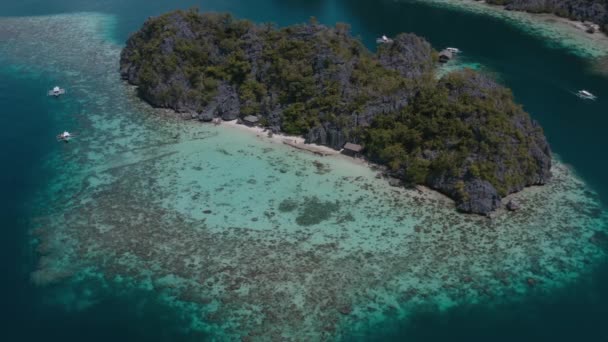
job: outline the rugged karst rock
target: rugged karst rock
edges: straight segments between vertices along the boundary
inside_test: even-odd
[[[521,207],[519,203],[513,200],[510,200],[507,204],[506,206],[507,210],[512,211],[516,211],[520,209]]]
[[[413,34],[403,33],[393,38],[393,43],[380,45],[377,53],[377,57],[381,65],[389,69],[394,70],[404,77],[409,78],[417,78],[429,74],[429,71],[434,69],[435,65],[432,56],[433,50],[429,43],[424,39]]]
[[[411,81],[420,78],[432,78],[434,66],[432,49],[426,41],[412,34],[402,34],[395,38],[395,44],[382,50],[378,60],[358,40],[351,38],[347,25],[339,24],[332,28],[312,23],[288,27],[280,30],[267,25],[255,25],[246,21],[238,21],[225,14],[206,14],[178,11],[147,21],[142,28],[129,39],[121,57],[121,76],[138,87],[139,95],[154,106],[201,113],[200,119],[208,120],[209,112],[226,120],[251,114],[264,117],[264,122],[271,130],[304,135],[308,142],[323,144],[339,149],[348,141],[356,139],[354,128],[370,124],[376,115],[397,111],[406,106],[412,91]]]
[[[434,88],[420,88],[417,94],[411,97],[410,104],[401,112],[378,117],[367,131],[367,154],[372,159],[390,166],[387,173],[412,184],[425,184],[455,199],[460,211],[486,214],[500,207],[502,197],[531,185],[543,184],[551,178],[551,152],[540,127],[519,106],[514,104],[510,92],[487,76],[470,71],[462,71],[450,74],[438,81]]]
[[[224,120],[228,121],[237,119],[240,114],[240,101],[237,93],[233,86],[225,83],[220,85],[216,99],[217,99],[218,103],[215,109],[215,116],[220,117]]]
[[[366,145],[365,155],[371,160],[387,166],[386,174],[400,184],[425,184],[453,198],[459,210],[485,215],[499,207],[503,196],[534,184],[542,184],[550,178],[551,154],[541,128],[514,102],[510,92],[487,76],[471,71],[452,73],[439,80],[435,79],[436,53],[425,40],[412,34],[398,34],[391,44],[382,44],[375,55],[351,36],[347,25],[339,24],[332,28],[314,22],[278,29],[270,25],[258,25],[223,14],[200,14],[195,11],[176,11],[147,21],[139,32],[130,37],[121,55],[120,71],[123,78],[137,86],[139,95],[152,105],[194,114],[200,121],[210,121],[218,117],[228,121],[253,114],[271,131],[305,136],[307,142],[321,144],[340,150],[347,141]]]

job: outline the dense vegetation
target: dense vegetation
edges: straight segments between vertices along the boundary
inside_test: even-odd
[[[505,5],[508,10],[518,10],[536,13],[549,13],[579,21],[590,21],[599,24],[601,31],[608,32],[608,0],[485,0],[490,4]]]
[[[482,189],[486,194],[492,193],[494,201],[531,183],[543,183],[550,167],[549,159],[542,157],[550,155],[540,127],[531,122],[520,106],[513,103],[511,93],[485,76],[469,71],[448,74],[437,85],[421,88],[408,106],[398,112],[377,117],[365,135],[367,153],[373,158],[388,165],[392,171],[408,182],[414,184],[423,183],[442,190],[458,200],[461,209],[468,211],[485,211],[476,207],[476,203],[470,201],[470,193]]]
[[[412,89],[415,79],[401,77],[397,71],[384,68],[360,42],[350,37],[348,25],[339,24],[333,29],[316,24],[313,19],[310,24],[293,26],[278,30],[270,25],[257,26],[245,20],[235,20],[228,14],[199,14],[193,11],[177,12],[148,21],[142,30],[132,37],[122,55],[123,75],[139,86],[140,95],[153,104],[181,111],[207,112],[219,110],[226,120],[250,114],[267,113],[270,126],[292,134],[304,134],[324,121],[345,128],[349,126],[341,123],[342,115],[365,111],[371,99]],[[416,77],[432,77],[431,47],[421,39],[426,49],[425,62]],[[271,113],[278,108],[282,109],[280,115]],[[230,102],[238,97],[238,105]]]
[[[141,30],[130,38],[121,56],[121,75],[131,83],[137,85],[140,96],[154,105],[188,113],[204,121],[219,117],[230,120],[252,114],[260,116],[263,125],[274,131],[307,136],[306,140],[340,149],[348,140],[366,145],[366,156],[387,166],[389,174],[411,184],[426,184],[453,197],[462,211],[487,213],[499,207],[502,196],[532,184],[541,184],[549,178],[550,152],[541,130],[520,107],[514,104],[510,92],[486,76],[470,71],[453,73],[440,80],[435,80],[436,53],[425,40],[412,34],[399,34],[391,44],[382,44],[375,55],[351,36],[347,24],[338,24],[332,28],[320,25],[312,18],[310,23],[278,29],[270,25],[258,25],[223,14],[200,14],[195,11],[177,11],[147,21]]]

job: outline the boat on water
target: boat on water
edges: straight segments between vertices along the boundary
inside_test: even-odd
[[[590,100],[595,100],[597,97],[593,94],[590,92],[586,90],[580,90],[577,92],[577,96],[580,98]]]
[[[64,132],[56,136],[57,140],[60,141],[66,142],[66,143],[73,138],[74,138],[74,134],[67,132],[69,131],[64,131]]]
[[[48,91],[48,96],[52,96],[57,97],[66,93],[65,89],[61,88],[57,86],[56,86],[52,89]]]
[[[452,47],[448,47],[444,50],[446,50],[452,53],[453,54],[457,54],[461,52],[462,51],[457,48]]]
[[[376,43],[380,44],[387,43],[392,43],[393,41],[392,39],[387,37],[386,35],[382,35],[381,37],[376,39]]]

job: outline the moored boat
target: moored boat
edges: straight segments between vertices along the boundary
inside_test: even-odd
[[[52,96],[57,97],[66,93],[65,89],[61,88],[57,86],[56,86],[52,89],[48,91],[48,96]]]
[[[583,99],[591,100],[595,100],[597,97],[593,94],[590,92],[586,90],[580,90],[577,92],[577,96]]]
[[[60,141],[66,142],[66,143],[73,138],[74,138],[74,136],[73,134],[68,132],[69,131],[64,131],[64,132],[56,136],[57,140]]]

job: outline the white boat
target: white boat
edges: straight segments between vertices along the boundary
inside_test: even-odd
[[[597,98],[597,97],[590,92],[586,90],[580,90],[577,92],[577,96],[583,99],[594,100]]]
[[[48,91],[48,96],[52,96],[57,97],[66,93],[65,89],[63,89],[57,86],[56,86],[52,89]]]
[[[60,134],[56,137],[58,141],[62,141],[67,142],[73,138],[75,136],[67,131],[64,131],[64,132]]]
[[[376,39],[376,43],[380,44],[385,43],[392,43],[393,41],[393,40],[389,38],[385,35],[380,36],[382,37]]]
[[[461,52],[458,48],[451,47],[447,47],[445,50],[449,51],[454,54],[457,54]]]

